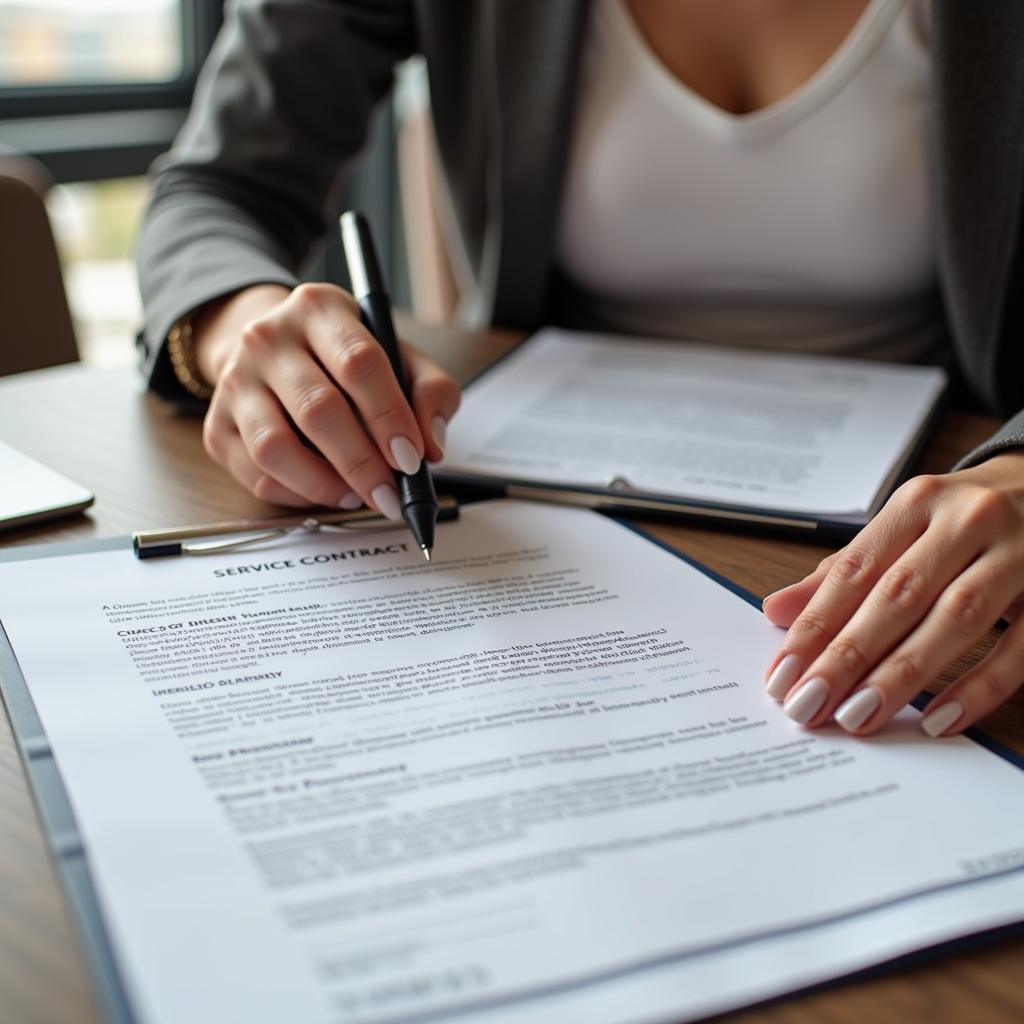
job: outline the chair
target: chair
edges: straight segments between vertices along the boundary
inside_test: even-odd
[[[47,186],[45,174],[34,162],[18,157],[0,156],[0,376],[77,361],[79,355],[56,248],[42,194]]]

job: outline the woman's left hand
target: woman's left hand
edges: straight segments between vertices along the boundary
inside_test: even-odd
[[[834,719],[847,731],[863,736],[876,732],[1003,617],[1011,622],[993,651],[930,704],[920,724],[932,736],[956,734],[989,713],[1024,684],[1024,616],[1014,617],[1024,604],[1024,451],[1011,451],[992,457],[976,467],[951,474],[915,477],[898,489],[878,515],[844,548],[822,561],[810,576],[765,598],[763,608],[769,621],[789,629],[766,675],[768,692],[794,720],[813,728]]]

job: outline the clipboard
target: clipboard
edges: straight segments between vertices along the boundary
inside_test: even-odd
[[[444,468],[443,463],[434,469],[434,480],[463,500],[471,501],[497,497],[554,503],[590,509],[615,516],[630,516],[726,530],[802,539],[815,543],[847,543],[875,516],[892,492],[910,476],[949,401],[950,389],[948,379],[904,453],[882,484],[875,505],[861,516],[827,516],[694,498],[636,488],[624,472],[613,472],[604,480],[585,485],[547,482],[513,475],[492,475]],[[464,392],[487,377],[541,334],[544,328],[534,331],[464,383]],[[671,345],[663,339],[643,339]]]
[[[109,1024],[145,1024],[131,1005],[117,956],[101,908],[85,849],[66,789],[27,684],[5,630],[0,621],[0,693],[14,734],[35,807],[99,1003]],[[1024,933],[1023,922],[976,932],[900,956],[879,965],[792,990],[784,996],[743,1005],[749,1007],[856,979],[890,973],[906,966],[926,963],[957,951],[972,950]],[[133,557],[132,538],[125,536],[94,541],[34,545],[0,550],[0,562],[41,559],[103,551],[123,550],[126,558]],[[684,562],[758,609],[762,603],[754,594],[696,560],[686,556],[634,524],[616,517],[609,518]],[[963,734],[1024,772],[1024,758],[971,726]],[[930,699],[922,695],[912,703],[919,711]]]

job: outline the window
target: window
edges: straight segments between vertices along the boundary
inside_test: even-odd
[[[0,89],[22,86],[68,86],[90,84],[171,82],[182,77],[184,70],[182,0],[0,0]]]
[[[195,79],[222,19],[223,0],[0,0],[0,149],[24,153],[42,163],[56,182],[47,203],[63,266],[66,289],[82,356],[90,362],[113,363],[133,359],[132,335],[142,319],[132,260],[136,230],[148,192],[143,176],[154,158],[167,149],[187,114]],[[391,279],[394,300],[408,304],[399,219],[396,215],[391,108],[384,109],[371,148],[346,202],[369,211],[378,228],[379,254]],[[337,246],[333,246],[311,274],[322,279],[343,280]]]
[[[137,231],[147,195],[148,185],[141,177],[54,186],[48,198],[47,206],[62,265],[66,293],[74,324],[80,354],[83,361],[100,365],[130,364],[135,358],[133,336],[141,323],[142,313],[133,259]]]
[[[221,20],[222,0],[0,0],[0,142],[47,158],[49,152],[110,150],[124,154],[131,135],[144,135],[148,144],[161,137],[168,142],[183,119],[197,74]],[[136,115],[89,123],[89,142],[79,139],[73,125],[36,125],[37,121],[87,114]],[[98,177],[89,161],[77,166],[58,155],[53,170],[59,179]],[[137,158],[133,167],[123,162],[114,173],[138,173],[145,165]],[[51,143],[61,127],[70,132],[71,142],[60,146]],[[144,155],[151,158],[153,145],[146,145]]]
[[[152,160],[168,147],[185,116],[197,73],[221,20],[222,0],[0,0],[0,154],[11,150],[37,159],[58,183],[49,193],[48,206],[64,269],[65,282],[82,356],[90,361],[119,362],[133,357],[132,334],[141,319],[132,258],[135,231],[147,194],[142,176]]]

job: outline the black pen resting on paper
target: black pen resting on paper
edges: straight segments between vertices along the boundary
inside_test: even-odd
[[[404,395],[410,401],[411,395],[391,317],[390,302],[378,263],[368,223],[361,214],[349,211],[342,214],[340,221],[341,241],[351,280],[352,292],[360,307],[363,322],[385,351]],[[399,471],[395,475],[402,514],[414,538],[429,562],[434,543],[435,525],[438,513],[438,503],[429,469],[424,458],[416,474],[407,475]]]

